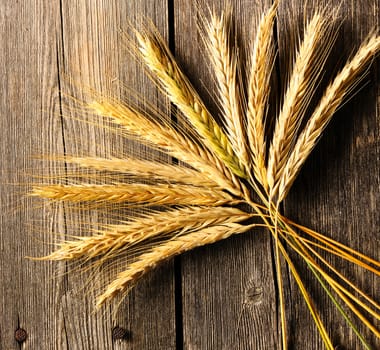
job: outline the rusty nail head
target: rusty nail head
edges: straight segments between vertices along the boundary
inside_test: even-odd
[[[117,326],[113,328],[112,332],[112,336],[113,340],[125,340],[129,338],[130,337],[130,333],[126,329]]]
[[[15,331],[15,335],[14,335],[17,342],[21,343],[25,341],[27,337],[27,333],[26,330],[22,329],[23,328],[19,328]]]

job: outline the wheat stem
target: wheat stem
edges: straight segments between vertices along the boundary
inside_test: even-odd
[[[303,239],[299,239],[302,244],[321,261],[332,271],[340,278],[352,288],[365,299],[372,305],[376,308],[380,310],[380,305],[377,303],[367,295],[349,280],[337,270],[325,259],[306,243]],[[380,314],[376,313],[373,313],[372,309],[368,310],[368,306],[364,305],[361,301],[355,298],[355,301],[369,312],[375,317],[379,319],[380,318]],[[331,279],[334,283],[338,283],[332,279]],[[343,289],[339,284],[339,288]],[[350,298],[353,299],[351,294]]]
[[[279,247],[280,243],[278,233],[278,217],[279,219],[278,210],[278,206],[275,208],[274,219],[272,215],[272,221],[274,224],[274,229],[275,251],[275,260],[277,280],[280,306],[281,325],[282,343],[282,349],[285,350],[287,349],[287,337],[286,316],[285,311],[284,292],[282,278],[281,259]],[[272,213],[271,210],[268,211]]]
[[[366,310],[378,317],[379,315],[375,313],[365,305],[362,303],[344,288],[335,281],[325,272],[321,268],[302,246],[298,248],[284,235],[283,237],[292,248],[309,264],[319,272],[324,279],[328,282],[331,287],[355,314],[377,337],[380,337],[380,333],[365,317],[347,298],[344,294],[348,294],[349,297],[352,296],[354,301],[358,302],[358,304],[362,306],[364,305]]]
[[[379,267],[380,267],[380,262],[370,258],[367,256],[349,247],[322,234],[308,228],[304,226],[298,224],[282,216],[281,220],[289,226],[290,225],[295,227],[299,229],[311,237],[321,242],[327,246],[333,247],[333,249],[340,251],[342,255],[351,256],[355,255],[366,261]],[[338,249],[337,247],[342,248],[344,251]]]
[[[295,280],[299,288],[309,310],[314,320],[318,330],[319,331],[323,341],[325,344],[327,349],[334,350],[334,346],[333,346],[330,338],[319,316],[310,296],[305,287],[294,265],[288,255],[286,251],[281,242],[279,242],[279,248],[286,261]]]
[[[311,252],[321,261],[332,271],[347,284],[377,309],[380,309],[380,305],[368,296],[356,286],[336,269],[325,259],[313,249],[310,245],[314,245],[326,251],[325,247],[317,244],[301,237],[288,225],[285,222],[286,233],[291,236],[302,244]],[[380,274],[379,270],[373,269],[368,269],[368,266],[364,264],[364,267],[360,262],[360,261],[352,257],[353,256],[348,257],[342,256],[338,248],[338,252],[334,250],[327,250],[336,256],[345,258],[349,261],[378,275]]]
[[[328,296],[332,301],[338,310],[344,318],[348,324],[357,336],[366,350],[371,350],[372,348],[371,347],[364,338],[357,328],[353,323],[345,311],[336,299],[332,294],[323,281],[321,277],[315,269],[308,263],[307,263],[310,269],[317,279]]]

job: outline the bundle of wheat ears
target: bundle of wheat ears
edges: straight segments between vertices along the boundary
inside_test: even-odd
[[[287,85],[271,136],[267,134],[268,101],[272,71],[276,54],[273,32],[278,2],[260,17],[255,39],[250,50],[250,58],[246,64],[247,78],[242,80],[238,51],[230,37],[230,10],[226,9],[219,16],[212,11],[200,21],[200,31],[212,65],[212,73],[215,78],[222,122],[218,123],[179,67],[165,42],[151,24],[145,25],[143,31],[134,30],[135,43],[131,51],[142,61],[160,90],[171,101],[176,117],[176,124],[164,113],[151,113],[113,98],[92,92],[90,101],[81,103],[87,112],[110,121],[118,132],[177,160],[170,165],[158,160],[139,159],[134,157],[114,158],[63,156],[57,159],[75,167],[83,182],[76,182],[68,175],[63,175],[64,182],[54,184],[34,183],[30,195],[56,201],[65,201],[75,203],[94,203],[98,207],[110,205],[144,209],[113,224],[103,224],[89,236],[72,238],[59,243],[59,248],[42,260],[78,260],[84,262],[97,258],[104,262],[129,252],[134,252],[125,267],[97,298],[98,307],[117,296],[124,295],[143,277],[160,263],[189,250],[249,231],[256,227],[264,227],[273,236],[281,317],[282,348],[287,349],[287,335],[281,265],[287,264],[302,294],[326,347],[333,350],[333,344],[307,289],[290,257],[290,249],[300,256],[349,325],[357,335],[365,348],[371,348],[351,319],[350,312],[379,338],[380,334],[369,317],[380,321],[380,305],[366,294],[332,265],[321,251],[331,254],[378,275],[380,263],[334,240],[290,220],[280,213],[279,206],[287,195],[296,177],[333,115],[347,96],[362,78],[371,61],[380,48],[380,37],[374,31],[328,85],[312,113],[308,116],[311,99],[321,78],[322,68],[334,43],[336,30],[332,15],[325,10],[318,10],[305,24],[304,33],[293,55],[292,69],[288,76]],[[92,183],[89,170],[96,174],[122,174],[111,182]]]

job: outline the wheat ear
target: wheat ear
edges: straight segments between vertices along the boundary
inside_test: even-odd
[[[202,205],[217,206],[225,204],[235,204],[240,203],[227,193],[222,191],[204,189],[199,187],[179,185],[168,185],[124,184],[103,185],[82,184],[80,185],[34,185],[29,195],[48,199],[61,201],[80,202],[117,203],[126,203],[140,205]]]
[[[140,141],[145,141],[150,145],[158,148],[172,156],[188,164],[202,173],[209,180],[213,181],[223,188],[238,196],[242,195],[241,184],[231,170],[225,167],[221,160],[212,153],[195,142],[181,132],[174,129],[163,121],[162,124],[149,119],[136,110],[124,105],[120,102],[102,98],[95,100],[87,105],[90,110],[100,116],[108,117],[115,123],[123,127],[128,133],[138,137]]]
[[[328,42],[329,34],[331,31],[331,25],[325,16],[317,12],[306,26],[304,37],[301,45],[298,50],[292,73],[287,88],[284,98],[283,103],[275,128],[273,138],[270,146],[267,170],[267,177],[269,190],[272,198],[276,195],[275,190],[276,183],[280,177],[289,155],[290,150],[293,143],[302,118],[310,100],[312,93],[324,62],[331,47],[331,43],[322,45],[322,40]]]
[[[252,51],[251,62],[248,84],[247,129],[247,135],[250,152],[250,157],[252,161],[251,169],[255,178],[267,189],[266,164],[265,120],[267,111],[267,104],[270,92],[270,82],[271,74],[274,63],[275,52],[273,40],[273,30],[274,22],[279,1],[275,1],[267,13],[263,14],[259,23]]]
[[[132,157],[116,158],[82,157],[67,156],[59,158],[60,160],[86,168],[102,171],[115,172],[126,174],[131,177],[141,180],[141,178],[147,178],[152,179],[158,182],[181,183],[200,187],[211,188],[219,188],[219,186],[214,182],[210,180],[202,173],[186,167],[178,165],[171,165],[158,162],[137,159]]]
[[[238,61],[237,52],[231,48],[230,38],[231,36],[230,20],[231,14],[231,9],[227,8],[219,17],[213,12],[209,21],[205,21],[204,25],[205,37],[205,46],[214,69],[219,96],[220,107],[223,117],[229,140],[236,154],[239,158],[244,166],[248,169],[248,156],[246,146],[246,136],[244,130],[244,123],[241,108],[241,98],[237,79]]]
[[[179,237],[175,237],[167,242],[161,244],[154,247],[148,252],[141,255],[136,262],[130,264],[126,270],[119,274],[115,280],[107,287],[105,291],[97,300],[97,308],[103,305],[106,301],[111,299],[117,295],[131,288],[147,273],[156,267],[160,263],[185,252],[200,246],[210,244],[229,237],[232,235],[242,233],[254,227],[256,225],[242,225],[234,223],[227,223],[229,224],[218,225],[205,228]]]
[[[298,139],[296,144],[287,162],[279,184],[279,199],[283,200],[286,196],[289,190],[302,166],[316,144],[323,131],[342,102],[345,97],[358,82],[365,68],[374,56],[380,49],[380,36],[373,34],[368,39],[359,49],[355,56],[350,60],[332,82],[328,86],[321,100]]]
[[[179,68],[169,50],[159,34],[150,32],[151,33],[136,33],[140,48],[141,57],[163,88],[166,94],[169,98],[178,108],[192,125],[201,138],[205,145],[217,156],[222,160],[227,167],[231,169],[233,173],[242,178],[247,178],[247,175],[224,132],[215,121],[188,80]]]
[[[189,207],[170,210],[163,212],[154,212],[122,224],[104,226],[104,229],[95,231],[99,233],[92,236],[82,237],[78,237],[74,240],[64,242],[60,244],[58,249],[49,255],[39,260],[69,260],[81,258],[87,260],[104,255],[110,258],[120,253],[121,250],[130,249],[132,245],[136,245],[154,238],[166,239],[175,235],[182,235],[188,232],[224,223],[237,223],[251,218],[254,215],[246,213],[237,208],[219,207]]]

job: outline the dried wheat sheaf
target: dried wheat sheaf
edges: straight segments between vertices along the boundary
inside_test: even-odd
[[[166,44],[153,26],[148,24],[140,31],[134,31],[135,43],[131,51],[145,64],[147,71],[162,92],[176,108],[176,124],[162,114],[151,115],[137,107],[93,92],[90,102],[80,103],[86,111],[112,122],[113,126],[119,133],[179,160],[173,166],[158,160],[138,159],[131,156],[115,158],[61,156],[54,159],[74,166],[83,180],[76,183],[67,172],[60,183],[35,183],[29,195],[56,201],[65,201],[73,203],[93,203],[98,207],[104,205],[124,205],[129,208],[151,208],[144,213],[124,218],[117,223],[103,224],[90,236],[73,238],[60,243],[58,249],[42,259],[51,260],[78,260],[84,262],[97,258],[104,262],[129,252],[134,253],[125,268],[105,289],[97,300],[97,307],[119,295],[124,295],[146,274],[162,262],[191,249],[239,234],[258,226],[265,227],[274,238],[276,255],[277,282],[279,289],[282,331],[282,348],[287,349],[285,310],[281,274],[281,264],[286,262],[303,296],[327,349],[333,349],[333,345],[305,285],[290,258],[289,249],[301,257],[339,311],[357,335],[365,348],[370,348],[350,318],[348,309],[379,338],[380,334],[369,318],[380,320],[380,306],[326,260],[320,251],[327,252],[378,275],[380,263],[330,238],[293,222],[279,213],[279,204],[284,200],[300,170],[336,110],[360,80],[369,64],[380,47],[380,37],[374,32],[370,35],[337,75],[330,82],[314,110],[310,114],[310,102],[320,81],[322,69],[335,40],[334,14],[327,14],[327,10],[318,10],[305,24],[303,36],[293,55],[292,67],[272,135],[267,134],[268,99],[276,49],[273,37],[273,30],[278,2],[260,17],[255,39],[250,49],[250,58],[246,64],[248,76],[242,80],[238,52],[231,39],[230,10],[226,9],[219,16],[212,11],[200,20],[200,31],[212,65],[221,113],[222,125],[218,123],[175,61]],[[97,182],[90,177],[103,173],[120,175],[113,177],[99,177]]]

